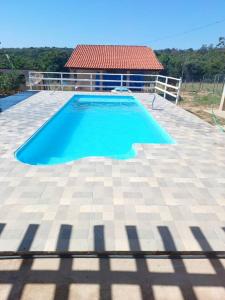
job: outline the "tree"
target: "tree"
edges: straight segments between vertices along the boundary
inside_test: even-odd
[[[8,94],[16,92],[19,90],[20,86],[23,82],[24,78],[23,78],[20,76],[22,75],[15,71],[13,71],[9,73],[0,73],[0,94]]]
[[[180,50],[175,48],[169,49],[170,48],[156,51],[156,54],[164,67],[163,74],[176,77],[180,77],[183,75],[184,79],[200,81],[204,75],[206,77],[211,77],[217,74],[225,74],[225,37],[220,37],[219,42],[215,48],[212,44],[208,45],[204,45],[199,49],[195,50],[191,48],[186,50]],[[54,47],[52,48],[46,47],[38,48],[32,47],[30,48],[16,48],[0,49],[0,68],[11,69],[11,65],[7,59],[6,54],[10,55],[10,59],[16,69],[21,69],[58,72],[69,71],[64,66],[72,52],[73,49],[69,48],[58,48]]]
[[[217,45],[218,48],[225,48],[225,37],[219,37],[219,43]]]

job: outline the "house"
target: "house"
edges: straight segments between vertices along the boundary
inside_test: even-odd
[[[93,85],[95,90],[105,90],[110,89],[116,86],[127,86],[130,88],[134,88],[139,89],[144,87],[144,81],[146,77],[140,75],[149,74],[156,74],[163,70],[163,66],[158,60],[155,54],[151,48],[144,46],[131,46],[109,45],[78,45],[73,51],[65,66],[69,69],[71,73],[78,73],[71,75],[73,78],[77,78],[77,86],[90,87]],[[96,73],[91,75],[87,73]],[[128,80],[134,81],[128,83]],[[91,90],[93,90],[92,86]],[[105,80],[107,81],[100,81]]]

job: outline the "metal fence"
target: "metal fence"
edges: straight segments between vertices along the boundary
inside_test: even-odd
[[[178,103],[181,85],[181,78],[169,77],[156,74],[131,74],[125,73],[121,74],[113,73],[91,73],[45,72],[35,72],[31,71],[29,74],[29,85],[31,90],[58,90],[67,91],[71,90],[94,91],[104,91],[111,90],[117,87],[125,87],[134,92],[136,91],[143,92],[155,92],[162,95],[164,97],[170,97]]]
[[[218,74],[214,76],[204,76],[199,80],[184,80],[182,84],[182,91],[185,92],[192,92],[194,93],[203,92],[221,95],[225,81],[225,75],[223,74]]]

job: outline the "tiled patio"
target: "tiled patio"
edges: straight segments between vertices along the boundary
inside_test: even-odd
[[[83,300],[119,300],[123,299],[136,300],[221,300],[225,299],[225,292],[224,273],[225,259],[208,259],[194,258],[176,259],[154,258],[89,258],[79,258],[55,258],[15,259],[8,259],[0,260],[0,300],[38,300],[43,299],[50,300],[72,300],[76,299]]]
[[[23,164],[15,160],[14,151],[75,93],[71,92],[46,92],[38,93],[0,114],[0,224],[0,251],[40,251],[69,250],[73,251],[104,250],[143,250],[147,251],[168,250],[192,251],[205,250],[225,251],[225,135],[215,128],[180,108],[158,97],[155,103],[155,110],[151,109],[151,95],[136,94],[159,122],[172,136],[176,141],[177,145],[136,145],[138,156],[134,159],[121,161],[102,158],[89,158],[58,166],[32,166]]]

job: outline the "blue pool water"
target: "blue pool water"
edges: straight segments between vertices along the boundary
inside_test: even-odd
[[[108,157],[118,159],[126,159],[135,157],[136,153],[133,145],[137,143],[158,144],[173,144],[174,140],[169,135],[155,120],[138,100],[132,96],[109,96],[87,95],[76,95],[71,99],[20,148],[16,152],[17,159],[25,163],[33,165],[50,165],[63,163],[87,157]]]

